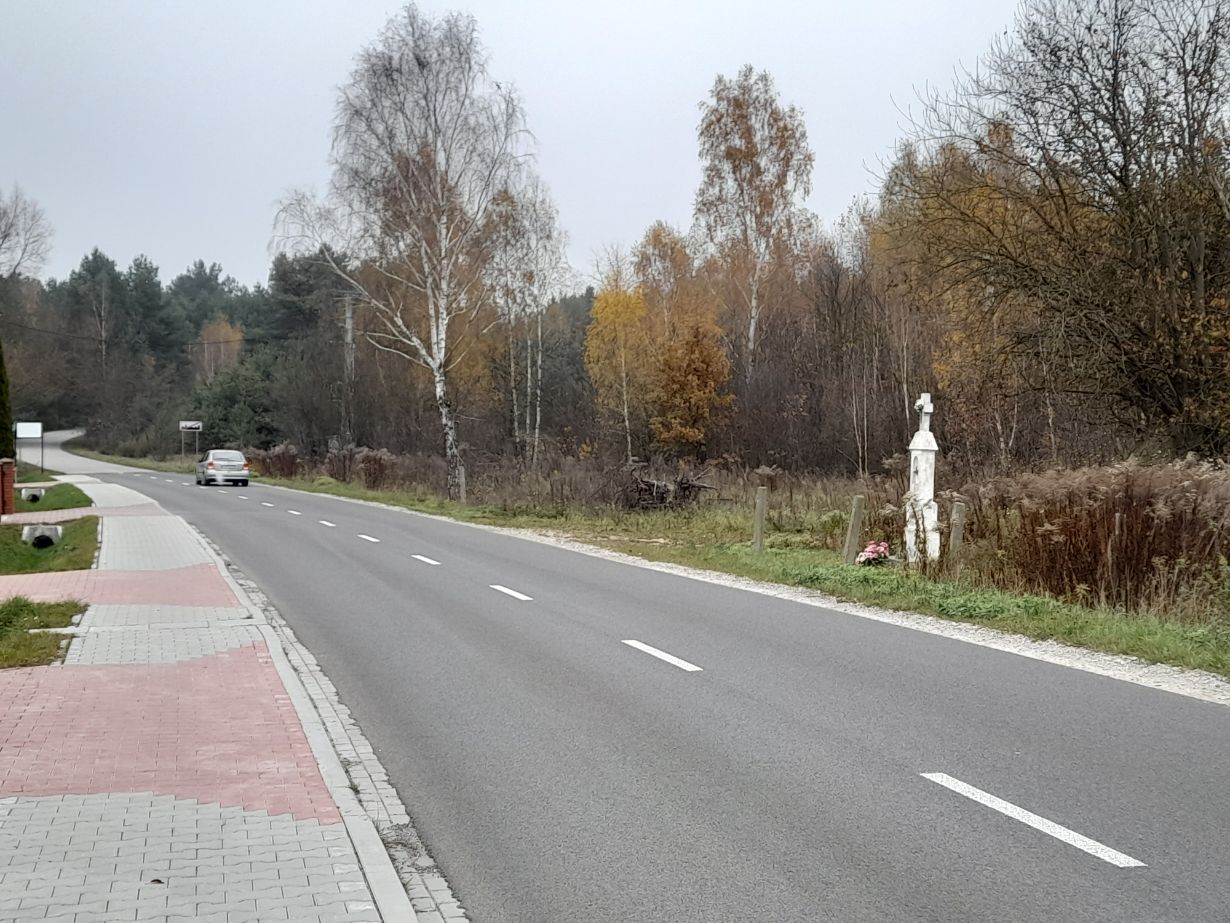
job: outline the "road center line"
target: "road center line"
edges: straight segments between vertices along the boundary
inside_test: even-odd
[[[287,510],[290,515],[298,516],[302,515],[299,511],[293,510]]]
[[[689,672],[699,672],[702,668],[637,640],[625,639],[623,643]]]
[[[380,539],[361,533],[357,535],[359,538],[372,543],[379,543]]]
[[[268,502],[262,501],[260,505],[271,508],[275,505],[273,504]]]
[[[532,601],[532,597],[523,594],[502,585],[489,585],[491,589],[504,594],[521,601]]]
[[[1058,824],[1001,799],[943,773],[919,773],[925,778],[1014,819],[1043,832],[1116,866],[1123,868],[1144,867],[1144,863]]]
[[[430,565],[439,566],[440,562],[420,554],[413,554],[411,557],[423,563]]]
[[[325,520],[319,520],[318,522],[322,525],[332,528],[337,526],[335,523]]]

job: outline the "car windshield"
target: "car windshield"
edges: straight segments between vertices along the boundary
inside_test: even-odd
[[[212,453],[212,458],[217,461],[234,462],[242,462],[244,459],[243,453],[236,451],[216,451]]]

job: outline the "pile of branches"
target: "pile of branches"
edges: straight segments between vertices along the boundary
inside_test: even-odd
[[[617,501],[622,508],[633,510],[660,509],[679,509],[695,504],[704,491],[718,489],[702,482],[708,471],[694,477],[685,473],[673,479],[652,479],[633,473],[628,483],[620,490]]]

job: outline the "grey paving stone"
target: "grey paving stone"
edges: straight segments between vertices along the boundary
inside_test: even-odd
[[[350,842],[334,836],[342,825],[323,825],[314,820],[301,821],[162,796],[121,794],[74,796],[67,812],[60,797],[6,799],[0,822],[0,856],[9,848],[8,863],[0,868],[0,920],[41,920],[48,917],[74,921],[250,919],[309,921],[323,917],[351,921],[346,904],[369,905],[372,900],[353,850],[341,857],[329,855]],[[170,840],[163,836],[151,850],[149,836],[123,836],[141,825],[156,807],[183,834]],[[165,854],[169,842],[196,855],[172,859]],[[104,847],[110,855],[99,857],[93,852]],[[197,821],[207,832],[196,835]],[[266,907],[272,915],[259,916]]]
[[[97,567],[102,570],[162,570],[213,563],[214,559],[187,525],[177,517],[159,515],[155,516],[118,516],[103,518],[101,549]]]

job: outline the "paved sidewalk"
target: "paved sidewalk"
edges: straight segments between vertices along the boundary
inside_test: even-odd
[[[79,599],[91,605],[73,630],[63,665],[0,671],[0,920],[125,921],[414,921],[414,913],[368,818],[346,785],[319,719],[265,618],[226,575],[218,560],[187,524],[128,488],[85,481],[80,485],[97,503],[87,513],[101,517],[101,548],[96,571],[0,577],[0,599],[21,593],[39,600]]]

